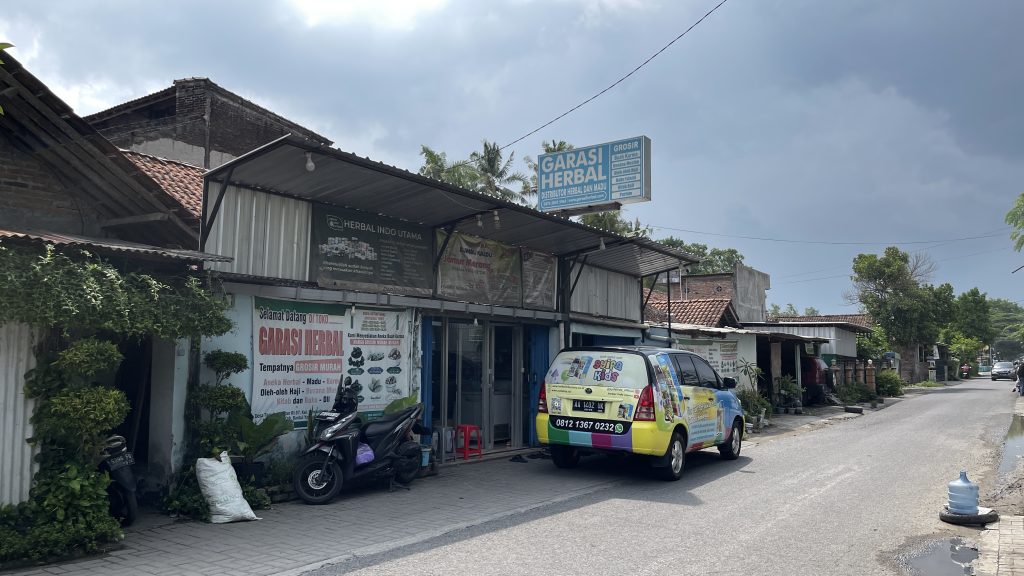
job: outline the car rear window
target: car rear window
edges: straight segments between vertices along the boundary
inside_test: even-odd
[[[1008,362],[998,362],[993,366],[996,368],[1001,369],[1008,368],[1012,368],[1012,363]]]
[[[600,386],[633,389],[641,389],[648,384],[647,366],[642,356],[626,352],[602,351],[564,351],[557,355],[546,375],[545,382],[550,383],[589,386]]]

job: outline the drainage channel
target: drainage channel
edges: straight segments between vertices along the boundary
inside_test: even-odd
[[[1024,456],[1024,416],[1015,413],[1012,418],[1011,424],[1006,436],[1002,459],[998,471],[999,476],[1004,476],[1015,469],[1020,458]]]
[[[960,576],[972,574],[971,563],[979,557],[978,551],[966,543],[962,538],[955,537],[934,542],[917,555],[908,558],[910,573],[916,576]]]

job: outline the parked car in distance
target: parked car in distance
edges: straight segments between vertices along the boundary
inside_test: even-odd
[[[1015,368],[1012,362],[1006,361],[1001,361],[995,363],[991,370],[990,375],[993,381],[1003,378],[1016,381]]]
[[[565,349],[557,355],[546,373],[540,392],[536,428],[539,441],[549,446],[554,464],[562,469],[576,466],[582,452],[627,453],[649,457],[652,465],[665,480],[677,480],[682,475],[686,453],[717,446],[723,459],[738,459],[744,430],[743,410],[733,390],[737,384],[734,378],[722,378],[701,356],[680,350],[632,346],[627,347],[586,347]]]

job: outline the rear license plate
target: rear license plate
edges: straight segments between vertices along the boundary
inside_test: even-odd
[[[579,400],[573,400],[572,408],[574,412],[578,411],[592,413],[605,413],[605,401]]]
[[[108,468],[112,471],[127,466],[133,465],[135,462],[133,456],[129,451],[125,453],[111,458],[107,462]]]

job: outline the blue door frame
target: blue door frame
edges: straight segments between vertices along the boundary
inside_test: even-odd
[[[529,414],[529,419],[525,424],[530,432],[529,437],[530,446],[537,446],[538,442],[535,425],[540,389],[545,374],[550,363],[549,342],[550,328],[545,326],[524,326],[524,332],[526,339],[525,345],[528,369],[525,373],[528,394],[529,410],[523,412]]]

